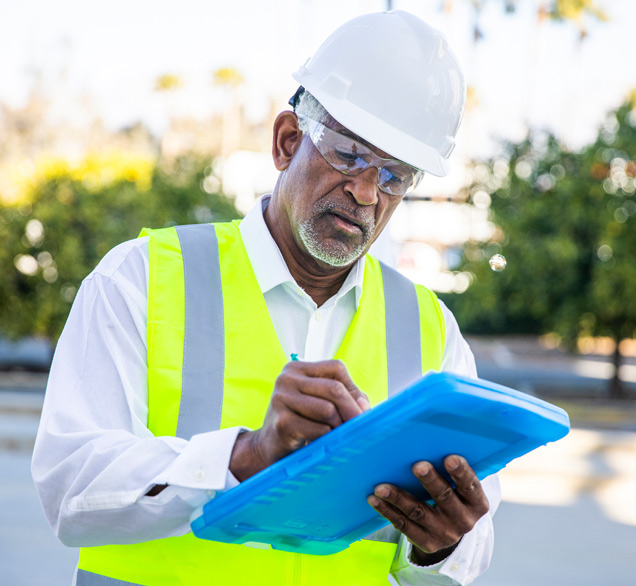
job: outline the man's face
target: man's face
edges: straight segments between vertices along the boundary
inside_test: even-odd
[[[294,239],[301,252],[322,263],[334,267],[342,267],[350,265],[363,256],[384,228],[402,198],[382,191],[378,188],[378,168],[370,167],[358,175],[346,175],[335,169],[325,160],[307,135],[303,135],[290,163],[281,178],[278,191]],[[390,159],[390,155],[370,145],[331,118],[325,126],[359,141],[369,147],[380,157]]]

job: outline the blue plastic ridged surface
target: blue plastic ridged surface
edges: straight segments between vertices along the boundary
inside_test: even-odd
[[[484,380],[461,377],[445,373],[433,373],[424,377],[406,390],[337,428],[206,504],[191,523],[193,533],[200,538],[219,542],[262,544],[281,550],[320,555],[334,554],[389,523],[368,505],[366,498],[378,483],[387,482],[396,485],[425,500],[430,498],[410,471],[412,463],[427,459],[450,480],[441,465],[446,455],[459,454],[465,457],[481,479],[502,469],[509,462],[540,446],[564,437],[569,432],[569,419],[565,411],[542,400]]]

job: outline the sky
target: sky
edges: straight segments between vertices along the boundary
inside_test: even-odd
[[[254,121],[266,117],[272,96],[283,110],[296,85],[291,75],[333,29],[352,17],[386,8],[386,0],[184,0],[169,2],[158,0],[111,0],[107,3],[81,0],[0,0],[0,101],[16,107],[25,102],[37,76],[45,92],[57,100],[59,117],[72,119],[77,113],[77,96],[89,94],[108,127],[115,129],[142,120],[157,133],[166,127],[168,110],[203,118],[224,106],[225,95],[211,83],[213,70],[227,66],[236,67],[246,79],[242,90],[248,117]],[[443,31],[462,64],[468,84],[476,90],[477,106],[467,117],[458,137],[459,152],[477,158],[495,153],[499,139],[520,140],[529,126],[549,128],[575,148],[593,140],[608,110],[618,107],[630,89],[636,88],[636,67],[629,63],[636,52],[636,36],[632,29],[636,18],[636,2],[629,0],[597,0],[611,17],[608,23],[588,22],[589,36],[580,43],[576,24],[536,23],[537,0],[523,0],[515,14],[505,14],[502,0],[488,0],[479,22],[484,40],[473,42],[474,13],[469,0],[454,0],[452,13],[442,11],[442,0],[393,0],[393,8],[411,11]],[[168,99],[153,90],[156,77],[167,72],[182,76],[185,86]]]

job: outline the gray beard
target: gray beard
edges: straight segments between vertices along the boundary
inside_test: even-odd
[[[349,251],[343,250],[343,248],[321,239],[316,228],[316,218],[335,209],[343,209],[352,215],[356,215],[356,210],[336,205],[328,201],[323,201],[316,207],[314,215],[311,219],[299,222],[298,229],[300,238],[307,251],[316,259],[334,267],[343,267],[351,264],[363,255],[375,232],[375,220],[373,216],[358,218],[363,221],[363,239],[361,243]]]

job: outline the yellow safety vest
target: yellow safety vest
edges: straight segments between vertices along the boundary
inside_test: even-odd
[[[230,223],[189,226],[141,232],[149,235],[149,280],[147,342],[148,350],[148,428],[157,436],[190,437],[194,434],[238,425],[256,429],[262,425],[276,378],[288,360],[278,339],[235,221]],[[201,584],[278,586],[283,585],[386,585],[397,544],[365,539],[337,554],[321,556],[257,549],[244,546],[200,540],[191,534],[129,545],[115,545],[81,548],[77,586],[120,585],[168,586]],[[378,404],[428,370],[440,370],[445,340],[444,320],[436,296],[428,290],[411,283],[367,254],[360,304],[335,358],[342,360],[359,388],[368,394],[371,404]],[[401,342],[408,332],[417,339],[416,344]],[[410,296],[414,319],[410,319],[406,308]],[[388,281],[392,281],[392,295],[384,296]]]

